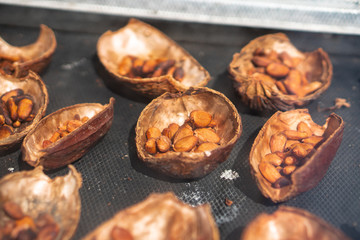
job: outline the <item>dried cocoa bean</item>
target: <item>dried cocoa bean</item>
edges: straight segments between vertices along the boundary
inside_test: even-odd
[[[174,151],[179,152],[188,152],[192,150],[196,145],[198,142],[198,138],[194,136],[188,136],[181,139],[176,142],[175,143],[173,147]]]
[[[190,119],[193,124],[197,127],[200,128],[207,127],[210,123],[212,119],[212,115],[209,113],[205,111],[201,110],[195,110],[190,113]]]
[[[220,138],[213,129],[209,128],[199,128],[195,130],[194,133],[195,136],[198,137],[200,143],[209,142],[215,143],[219,143],[220,142]]]

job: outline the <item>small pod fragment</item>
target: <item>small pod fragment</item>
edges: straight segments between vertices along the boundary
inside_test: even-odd
[[[28,75],[22,78],[15,78],[11,76],[0,75],[0,96],[3,96],[0,100],[0,115],[4,117],[3,126],[0,125],[0,128],[10,128],[14,131],[7,137],[3,138],[0,137],[0,155],[4,155],[18,149],[23,139],[35,126],[45,114],[49,100],[48,97],[48,93],[45,85],[41,79],[36,73],[29,71]],[[31,98],[31,115],[27,110],[23,111],[23,105],[20,109],[20,116],[22,117],[26,115],[34,117],[33,119],[24,121],[23,119],[19,119],[20,121],[13,121],[10,116],[10,112],[7,110],[7,104],[3,101],[5,100],[9,103],[9,99],[13,99],[16,94],[24,94]],[[8,92],[13,97],[6,96]],[[20,125],[15,125],[15,123],[19,123]],[[23,113],[27,111],[27,114]]]
[[[21,148],[22,154],[22,159],[32,166],[42,165],[46,169],[53,169],[61,167],[73,162],[80,158],[90,150],[108,131],[112,124],[115,99],[110,97],[109,104],[102,105],[98,103],[88,103],[78,104],[63,108],[45,117],[32,129],[24,140]],[[65,123],[75,123],[77,128],[69,132],[61,137],[62,130],[74,126]],[[87,116],[88,120],[81,124],[76,124],[80,120],[73,120],[77,115],[82,119]],[[51,143],[45,143],[50,139]]]
[[[42,24],[40,26],[40,33],[37,39],[34,43],[24,46],[19,47],[11,45],[4,40],[0,36],[0,72],[6,75],[10,75],[16,77],[23,77],[27,75],[29,70],[31,70],[37,73],[41,73],[44,68],[48,65],[55,50],[57,45],[55,35],[53,31],[48,27]]]
[[[228,70],[234,82],[234,86],[240,96],[242,101],[252,109],[261,110],[265,109],[286,111],[298,107],[304,106],[321,95],[330,86],[333,72],[333,68],[329,56],[324,50],[320,48],[312,52],[301,52],[293,45],[285,34],[281,33],[265,35],[257,38],[248,43],[239,53],[235,53],[231,62],[229,65]]]
[[[301,239],[314,240],[350,240],[350,238],[341,231],[319,217],[303,209],[285,206],[280,206],[278,210],[271,214],[262,213],[249,223],[242,233],[241,240],[255,240],[259,239],[266,240]]]
[[[220,240],[219,232],[211,212],[211,208],[209,204],[205,204],[200,206],[194,207],[188,205],[177,199],[173,193],[169,192],[168,193],[158,194],[153,193],[148,198],[141,202],[120,211],[110,219],[99,226],[92,232],[85,236],[83,240],[99,240],[128,239],[144,240],[151,239],[163,240],[174,239],[181,239],[196,240],[200,239],[215,240]],[[120,235],[128,238],[115,238]]]
[[[185,179],[202,177],[208,174],[227,158],[236,142],[239,138],[242,132],[242,125],[240,116],[234,105],[222,94],[214,90],[207,88],[191,89],[185,92],[176,94],[170,93],[166,93],[155,99],[142,111],[138,120],[136,128],[136,144],[138,156],[141,160],[151,168],[173,177]],[[215,129],[218,137],[221,139],[217,148],[212,148],[205,147],[205,152],[199,152],[196,146],[202,143],[194,136],[191,130],[180,139],[180,131],[183,132],[185,128],[192,128],[185,122],[189,117],[191,112],[199,109],[210,113],[216,123]],[[176,123],[180,127],[177,134],[175,134],[173,140],[175,140],[173,146],[174,151],[170,151],[157,155],[153,155],[145,150],[146,136],[146,131],[151,127],[156,127],[159,129],[167,129],[170,123]]]
[[[252,174],[255,179],[259,189],[265,197],[269,198],[274,202],[282,202],[313,188],[319,183],[326,173],[341,143],[344,129],[344,123],[341,117],[333,113],[328,117],[325,124],[321,126],[313,122],[307,109],[298,109],[285,112],[278,111],[266,122],[258,134],[254,142],[249,156],[249,160]],[[283,159],[282,167],[284,177],[279,177],[280,175],[276,173],[260,169],[260,162],[263,166],[265,162],[274,166],[265,156],[269,155],[271,151],[270,145],[272,136],[288,130],[296,130],[299,123],[306,123],[316,137],[321,135],[322,139],[315,147],[311,144],[298,142],[282,152],[273,152]],[[280,181],[269,182],[267,179],[273,180],[274,178]]]
[[[23,217],[24,220],[34,219],[38,219],[46,214],[51,216],[58,226],[57,239],[71,239],[76,230],[80,218],[81,204],[79,190],[82,184],[82,178],[80,173],[70,164],[68,175],[56,177],[52,179],[42,172],[44,167],[40,166],[30,171],[24,171],[12,173],[7,175],[0,180],[0,228],[5,226],[3,225],[10,220],[9,213],[5,213],[6,205],[11,204],[19,207],[11,209],[13,213],[21,211],[23,213],[18,216],[11,214],[12,217]],[[37,239],[49,239],[47,238],[42,238],[39,234]],[[16,223],[20,225],[21,218]]]
[[[124,27],[114,32],[110,31],[105,32],[99,39],[97,45],[97,53],[101,62],[111,76],[106,83],[108,87],[114,90],[119,90],[125,86],[142,95],[152,98],[154,98],[166,92],[173,92],[184,91],[191,87],[201,87],[206,85],[210,79],[210,75],[190,54],[162,32],[155,28],[147,24],[136,19],[130,19],[129,23]],[[148,72],[148,65],[154,65],[153,60],[158,59],[167,59],[175,60],[175,66],[181,67],[182,71],[170,68],[170,71],[174,70],[173,75],[169,74],[164,74],[162,70],[167,67],[163,66],[155,70],[154,75],[150,77],[138,77],[125,75],[131,70],[131,56],[143,59],[148,59],[145,61],[141,61],[143,65],[142,72]],[[181,75],[182,81],[177,80],[179,75]],[[134,66],[135,70],[139,70],[139,66]],[[121,65],[121,71],[119,72],[119,65]],[[163,63],[170,63],[168,61]]]

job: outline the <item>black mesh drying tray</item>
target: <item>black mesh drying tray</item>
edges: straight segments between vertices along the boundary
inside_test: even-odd
[[[342,108],[335,111],[345,120],[345,129],[342,143],[325,176],[317,187],[284,203],[274,204],[262,196],[250,174],[248,156],[253,142],[258,132],[270,115],[254,113],[242,104],[229,79],[226,69],[234,54],[252,39],[265,34],[279,32],[275,29],[262,29],[205,24],[185,23],[157,20],[141,19],[159,29],[176,41],[189,52],[210,72],[212,79],[207,86],[223,93],[234,103],[242,118],[243,132],[227,160],[209,175],[201,179],[189,181],[176,180],[162,176],[147,168],[137,158],[135,143],[135,126],[139,115],[150,100],[130,93],[125,89],[116,93],[105,86],[106,76],[96,54],[96,44],[100,35],[107,30],[116,30],[124,26],[129,19],[126,17],[0,5],[0,34],[5,40],[14,45],[24,45],[35,41],[39,32],[39,25],[44,24],[53,29],[57,38],[58,46],[49,66],[42,76],[49,93],[49,102],[47,114],[69,105],[88,102],[108,103],[110,96],[116,99],[113,125],[105,137],[83,157],[73,164],[81,172],[84,184],[80,190],[82,205],[80,222],[73,239],[80,239],[104,221],[112,217],[115,213],[144,199],[151,193],[172,191],[183,201],[193,205],[210,203],[222,239],[230,240],[239,238],[245,226],[261,212],[273,212],[281,205],[293,206],[305,209],[329,222],[354,239],[360,239],[360,87],[360,36],[290,31],[284,31],[296,47],[302,51],[311,51],[321,46],[330,56],[334,69],[333,81],[329,89],[319,98],[307,106],[315,122],[322,125],[330,112],[317,110],[332,106],[336,97],[346,98],[351,104],[351,108]],[[20,150],[0,158],[0,178],[15,171],[32,169],[28,165],[22,162]],[[65,175],[69,169],[64,168],[47,173],[51,177]],[[234,202],[230,207],[225,204],[226,197]]]

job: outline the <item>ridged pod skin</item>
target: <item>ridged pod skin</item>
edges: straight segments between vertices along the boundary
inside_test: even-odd
[[[26,76],[29,70],[31,70],[37,73],[41,73],[49,63],[53,54],[55,51],[57,44],[54,32],[50,28],[45,25],[41,24],[40,27],[40,31],[39,35],[37,39],[34,43],[24,46],[16,47],[18,46],[13,46],[8,43],[0,37],[0,60],[3,59],[9,60],[12,62],[13,72],[12,76],[17,77],[21,77]]]
[[[241,98],[243,102],[251,108],[260,111],[265,109],[285,111],[304,106],[312,100],[317,98],[330,86],[333,72],[333,68],[329,56],[324,50],[320,48],[311,52],[301,52],[293,45],[285,34],[280,33],[270,34],[259,37],[253,40],[241,49],[240,53],[235,53],[231,62],[228,67],[228,71],[234,81],[234,86]],[[273,50],[278,53],[287,52],[292,58],[296,58],[301,60],[296,69],[306,76],[309,82],[320,81],[321,85],[317,90],[305,96],[299,97],[295,95],[284,94],[278,89],[274,83],[259,80],[255,74],[249,74],[249,71],[254,68],[253,59],[255,52],[259,48],[270,51]]]
[[[22,154],[22,159],[30,165],[35,167],[41,164],[46,169],[53,169],[65,166],[77,160],[87,153],[108,131],[112,124],[115,100],[114,98],[110,98],[109,104],[102,105],[98,103],[83,103],[70,106],[60,109],[55,112],[48,115],[41,120],[29,133],[24,140],[21,148]],[[43,149],[43,141],[49,139],[56,130],[60,126],[69,120],[73,120],[76,113],[81,117],[85,116],[89,117],[89,120],[69,134],[55,142],[51,145]]]
[[[114,226],[120,227],[126,230],[132,235],[132,239],[136,240],[155,239],[160,240],[177,239],[200,240],[198,239],[215,240],[220,239],[219,232],[211,212],[211,208],[209,204],[205,204],[200,206],[194,207],[188,205],[179,200],[172,192],[157,194],[153,193],[147,198],[141,202],[120,211],[110,219],[99,226],[92,232],[85,236],[84,240],[106,240],[110,239],[110,233]]]
[[[0,227],[9,219],[4,212],[2,206],[6,201],[12,201],[19,205],[25,214],[35,219],[42,213],[47,213],[51,215],[60,227],[59,237],[56,239],[71,239],[77,227],[80,218],[81,204],[79,190],[82,185],[82,178],[80,173],[71,165],[69,165],[70,172],[66,175],[50,179],[43,171],[43,167],[40,166],[30,171],[24,171],[12,173],[7,175],[0,180]]]
[[[184,179],[199,178],[208,174],[216,168],[220,163],[224,162],[230,153],[232,148],[239,138],[242,132],[242,127],[241,118],[233,104],[222,94],[214,90],[207,88],[198,88],[196,89],[190,89],[182,93],[173,94],[171,93],[166,93],[155,99],[142,111],[138,120],[136,128],[136,144],[138,156],[141,160],[151,168],[161,172],[166,175],[177,178]],[[192,111],[201,109],[210,113],[217,124],[215,128],[217,133],[221,139],[218,147],[210,151],[200,152],[178,152],[170,151],[165,153],[160,156],[152,155],[145,151],[146,132],[149,127],[156,127],[160,129],[164,129],[171,123],[175,123],[182,125]]]
[[[129,88],[138,93],[146,96],[150,98],[154,98],[166,92],[174,92],[183,91],[191,87],[202,87],[206,85],[210,79],[210,75],[190,54],[162,32],[150,25],[136,19],[130,19],[129,23],[124,27],[114,32],[110,31],[105,32],[99,39],[97,45],[97,53],[101,62],[106,69],[112,76],[107,85],[114,90],[125,87]],[[184,80],[180,82],[176,80],[170,75],[137,79],[118,74],[118,65],[125,55],[130,55],[146,59],[165,58],[172,59],[179,63],[185,72],[185,76]]]
[[[252,174],[255,179],[259,189],[265,197],[269,198],[274,202],[282,202],[287,200],[315,187],[325,175],[341,143],[344,129],[344,123],[341,117],[333,113],[326,119],[326,123],[322,126],[314,123],[307,109],[298,109],[285,112],[278,111],[266,122],[258,134],[252,146],[249,159]],[[269,145],[271,136],[284,130],[296,130],[297,124],[302,121],[307,123],[316,136],[324,136],[324,140],[306,160],[304,164],[300,166],[290,176],[291,184],[280,188],[274,188],[263,176],[259,170],[259,164],[265,155],[271,152]]]
[[[262,213],[253,220],[244,230],[241,237],[241,240],[255,240],[259,239],[266,240],[300,239],[315,240],[351,240],[343,232],[328,223],[319,217],[303,209],[285,206],[280,206],[278,210],[271,214]]]
[[[15,78],[11,76],[5,76],[0,74],[0,96],[5,93],[11,90],[21,88],[24,92],[24,93],[29,95],[33,98],[34,102],[33,113],[36,114],[34,118],[31,122],[25,122],[18,128],[14,128],[14,134],[13,134],[6,138],[0,139],[0,155],[4,155],[20,148],[20,145],[25,136],[30,132],[41,119],[45,114],[49,100],[48,95],[47,89],[41,78],[35,73],[30,70],[28,75],[22,78]]]

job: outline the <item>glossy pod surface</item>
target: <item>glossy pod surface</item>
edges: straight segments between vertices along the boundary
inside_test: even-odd
[[[142,112],[138,120],[136,128],[136,145],[139,158],[150,167],[167,175],[178,178],[197,178],[205,176],[215,169],[220,163],[224,162],[230,153],[232,148],[239,138],[242,132],[242,125],[240,116],[232,103],[222,94],[214,90],[206,88],[199,88],[197,89],[190,89],[183,93],[174,94],[166,93],[152,101]],[[159,129],[165,129],[170,123],[175,123],[181,126],[189,116],[193,110],[203,110],[211,114],[217,124],[214,128],[220,138],[219,147],[210,151],[200,152],[177,152],[171,151],[158,155],[149,154],[145,149],[146,135],[146,131],[151,127],[156,127]]]
[[[207,204],[195,207],[192,207],[178,200],[173,193],[165,193],[163,194],[152,194],[146,199],[141,202],[120,211],[110,219],[99,226],[92,232],[85,236],[84,240],[109,240],[118,239],[114,237],[111,239],[113,227],[120,227],[123,231],[127,233],[127,238],[118,238],[119,239],[131,239],[136,240],[155,239],[159,240],[178,239],[198,240],[199,239],[216,240],[220,239],[219,233],[213,217],[211,213],[210,205]]]
[[[166,92],[174,92],[183,91],[191,87],[201,87],[206,85],[210,79],[209,73],[186,51],[166,35],[155,28],[145,23],[132,18],[126,26],[114,32],[108,31],[103,34],[99,39],[97,45],[97,53],[101,62],[109,73],[111,74],[112,78],[108,83],[109,87],[115,90],[125,86],[140,94],[153,98],[158,96]],[[184,79],[180,82],[170,75],[165,75],[154,77],[140,78],[130,77],[123,75],[118,72],[119,65],[123,58],[129,55],[145,59],[154,59],[163,58],[175,60],[180,67],[184,70]]]
[[[43,173],[43,167],[40,166],[30,171],[23,171],[9,174],[0,180],[0,228],[10,219],[2,209],[5,202],[11,201],[19,205],[25,215],[29,216],[34,219],[38,217],[42,214],[50,214],[59,226],[58,239],[71,239],[77,227],[80,218],[81,204],[79,193],[79,189],[82,184],[82,179],[80,175],[73,166],[69,165],[70,172],[65,176],[61,176],[51,179]]]
[[[108,131],[112,124],[115,99],[111,97],[109,104],[88,103],[78,104],[63,108],[43,118],[36,127],[32,129],[24,140],[21,148],[22,154],[22,159],[32,166],[42,165],[46,169],[52,169],[64,166],[80,158],[92,148]],[[90,119],[69,134],[48,146],[48,147],[43,148],[43,142],[51,137],[53,133],[57,131],[58,127],[68,121],[73,119],[76,114],[82,117],[86,116]]]

